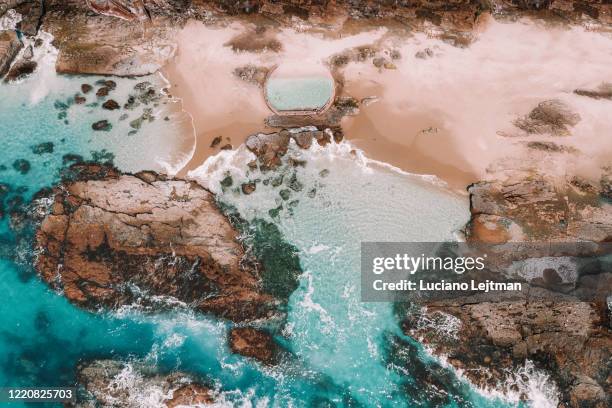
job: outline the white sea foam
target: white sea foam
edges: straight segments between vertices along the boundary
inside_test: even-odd
[[[505,370],[505,381],[493,387],[482,388],[474,384],[465,374],[463,369],[456,368],[448,362],[448,356],[442,354],[438,354],[429,346],[423,344],[423,348],[429,357],[439,362],[442,366],[454,371],[461,380],[468,384],[478,393],[491,400],[498,400],[518,407],[521,403],[525,403],[532,408],[557,408],[559,401],[559,391],[557,386],[547,373],[543,370],[537,368],[532,360],[525,360],[524,364],[512,370]],[[485,367],[481,370],[487,370]]]
[[[418,331],[426,330],[427,331],[431,331],[445,338],[452,339],[456,339],[461,326],[461,320],[458,318],[452,315],[438,311],[430,314],[427,313],[427,308],[423,307],[419,314],[415,329]]]
[[[16,30],[16,25],[23,19],[22,15],[15,10],[10,8],[0,19],[0,31],[7,30]]]

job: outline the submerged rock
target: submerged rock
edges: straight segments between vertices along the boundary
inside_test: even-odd
[[[54,149],[54,143],[52,142],[45,142],[32,146],[32,152],[35,154],[39,155],[47,153],[53,153]]]
[[[18,159],[13,162],[13,166],[14,170],[24,175],[28,173],[31,169],[31,165],[29,161],[24,159]]]
[[[108,120],[101,120],[92,124],[92,129],[96,131],[107,131],[111,130],[112,126]]]
[[[98,85],[103,85],[103,86],[108,88],[108,89],[112,90],[116,89],[117,85],[115,81],[111,80],[107,80],[103,79],[96,81],[97,86]]]
[[[36,267],[45,281],[54,288],[60,289],[69,300],[83,307],[94,309],[104,306],[111,308],[130,303],[147,294],[170,296],[194,306],[198,310],[237,321],[266,317],[276,306],[272,296],[262,292],[257,264],[245,264],[245,251],[238,241],[238,235],[227,219],[218,209],[213,195],[196,183],[169,178],[146,171],[135,175],[123,174],[110,167],[89,165],[71,167],[72,181],[67,180],[54,191],[52,211],[44,219],[36,236],[36,246],[40,253]]]

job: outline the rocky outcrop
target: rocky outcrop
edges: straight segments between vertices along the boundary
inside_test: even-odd
[[[471,219],[467,227],[468,240],[483,242],[501,242],[535,240],[571,241],[575,240],[599,242],[609,242],[612,238],[612,205],[599,201],[605,194],[605,189],[600,190],[595,186],[587,186],[577,183],[575,179],[569,179],[564,186],[542,176],[529,178],[511,179],[503,181],[484,181],[469,186]]]
[[[173,297],[192,306],[197,310],[237,321],[267,317],[275,312],[276,300],[263,291],[257,263],[248,259],[230,222],[218,209],[213,194],[194,182],[167,178],[153,173],[123,174],[112,168],[94,165],[74,165],[70,173],[72,177],[53,190],[51,210],[42,222],[36,236],[36,250],[40,252],[35,265],[43,279],[54,288],[60,290],[72,302],[85,308],[114,307],[138,301],[146,305],[151,296]]]
[[[91,10],[97,13],[109,16],[120,18],[128,21],[139,20],[146,20],[151,18],[145,6],[143,0],[130,1],[110,0],[85,0]]]
[[[235,327],[230,330],[229,335],[229,343],[231,352],[255,359],[266,364],[274,364],[279,356],[279,347],[275,342],[270,334],[262,330],[249,327]]]
[[[30,36],[35,36],[38,32],[38,31],[44,11],[43,2],[38,0],[31,0],[23,2],[15,7],[15,9],[22,17],[21,21],[18,23],[16,28],[23,33]]]
[[[612,254],[612,206],[607,197],[607,174],[605,170],[600,183],[571,175],[571,167],[560,161],[558,149],[544,143],[535,147],[527,145],[523,156],[501,160],[488,166],[488,179],[469,185],[471,219],[465,229],[467,241],[472,245],[495,244],[487,246],[489,270],[479,272],[478,277],[501,281],[509,278],[522,280],[524,289],[517,292],[488,294],[456,293],[454,298],[432,298],[421,302],[422,309],[401,309],[404,332],[429,345],[435,354],[447,356],[449,363],[482,388],[497,388],[513,377],[530,359],[538,370],[544,370],[557,386],[561,403],[566,407],[605,407],[610,405],[611,383],[609,362],[612,357],[612,334],[606,297],[612,287],[612,269],[600,256]],[[579,117],[555,101],[545,101],[515,124],[527,134],[567,135]],[[564,167],[565,173],[542,170],[539,166],[556,166]]]
[[[551,297],[543,290],[532,289],[531,295],[519,300],[504,301],[492,296],[487,300],[467,297],[450,301],[432,302],[419,313],[411,314],[404,320],[403,327],[405,332],[432,347],[435,353],[447,356],[448,362],[481,388],[498,388],[528,359],[535,361],[538,367],[548,371],[561,393],[561,401],[572,407],[592,406],[602,408],[609,405],[611,392],[609,362],[612,357],[612,334],[603,310],[600,305],[557,296]],[[545,301],[539,296],[546,296]]]
[[[243,2],[223,0],[211,0],[195,2],[158,0],[96,0],[78,1],[48,0],[44,2],[32,1],[9,0],[0,4],[0,15],[13,7],[24,17],[17,28],[28,35],[35,35],[41,23],[55,38],[54,44],[58,49],[57,71],[63,73],[117,75],[124,76],[149,74],[157,71],[174,55],[176,48],[174,33],[187,18],[198,18],[206,21],[225,15],[260,13],[282,24],[291,25],[296,17],[318,24],[337,18],[360,18],[392,19],[416,30],[420,30],[458,46],[466,46],[472,41],[482,15],[489,13],[497,18],[512,19],[527,15],[594,27],[612,23],[612,5],[602,2],[577,2],[564,0],[548,1],[493,1],[487,2],[466,0],[446,2],[416,1],[412,2],[366,1],[352,1],[344,0],[332,2],[285,0],[258,0]],[[257,36],[256,42],[248,33],[242,42],[229,44],[237,49],[244,49],[243,45],[250,47],[265,36]],[[262,49],[279,50],[282,45],[272,39],[267,39],[255,48]],[[390,60],[379,56],[372,61],[378,66],[393,69],[393,53]],[[261,72],[247,71],[241,72],[251,81],[260,82]],[[285,124],[279,127],[300,126]]]
[[[19,51],[23,46],[21,42],[17,36],[16,32],[12,31],[0,31],[0,78],[2,78],[8,71],[13,60],[16,56]]]
[[[86,397],[78,400],[73,406],[77,407],[102,406],[141,407],[145,398],[156,406],[164,406],[171,408],[182,406],[192,406],[198,404],[209,404],[214,402],[214,391],[185,374],[180,372],[165,374],[158,373],[151,367],[139,362],[123,362],[112,360],[96,360],[79,365],[77,369],[77,377],[79,384],[86,390]]]
[[[56,68],[57,72],[71,74],[98,74],[123,76],[144,75],[156,72],[170,59],[174,56],[177,47],[172,34],[180,27],[164,17],[156,18],[146,25],[106,15],[89,15],[83,5],[65,4],[53,1],[48,5],[42,27],[54,36],[54,44],[58,49]]]
[[[264,170],[274,169],[281,164],[281,159],[287,152],[291,140],[293,139],[300,148],[308,149],[315,140],[319,145],[324,146],[331,142],[332,138],[337,139],[330,129],[320,130],[313,126],[299,127],[301,128],[284,129],[279,132],[266,134],[260,133],[249,136],[245,143],[246,147],[257,156],[260,164],[260,168]]]

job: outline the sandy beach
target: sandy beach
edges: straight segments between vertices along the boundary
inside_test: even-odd
[[[467,48],[459,48],[421,33],[409,35],[395,27],[352,26],[331,36],[308,29],[281,29],[267,22],[236,19],[212,26],[191,20],[178,34],[178,54],[164,71],[171,84],[171,93],[183,100],[184,108],[193,118],[197,142],[194,156],[179,174],[193,170],[221,148],[235,148],[253,133],[274,131],[263,122],[272,113],[266,105],[260,84],[239,78],[233,71],[248,66],[269,69],[279,64],[312,61],[328,65],[338,80],[339,96],[353,98],[360,103],[358,115],[344,117],[341,124],[346,138],[370,158],[385,162],[411,173],[435,175],[455,190],[463,191],[468,184],[487,177],[491,164],[504,158],[524,156],[537,163],[538,152],[525,149],[527,141],[553,141],[575,149],[578,155],[560,155],[556,160],[576,168],[576,172],[593,177],[610,153],[610,148],[598,135],[610,131],[610,125],[601,120],[600,110],[606,108],[572,92],[577,88],[594,88],[605,79],[612,60],[612,54],[604,52],[606,37],[580,28],[546,28],[534,22],[503,23],[483,18],[477,40]],[[526,135],[513,125],[516,120],[526,115],[541,102],[552,99],[559,100],[579,113],[581,119],[572,130],[572,138],[546,135]],[[334,66],[334,57],[351,54],[355,49],[367,56]],[[218,136],[222,139],[214,148],[210,145]],[[584,47],[571,46],[582,42]]]

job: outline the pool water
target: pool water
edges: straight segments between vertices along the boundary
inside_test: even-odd
[[[268,104],[275,110],[279,112],[304,111],[317,111],[323,109],[333,97],[334,93],[334,80],[330,77],[307,77],[279,78],[271,77],[266,84],[266,96]]]

